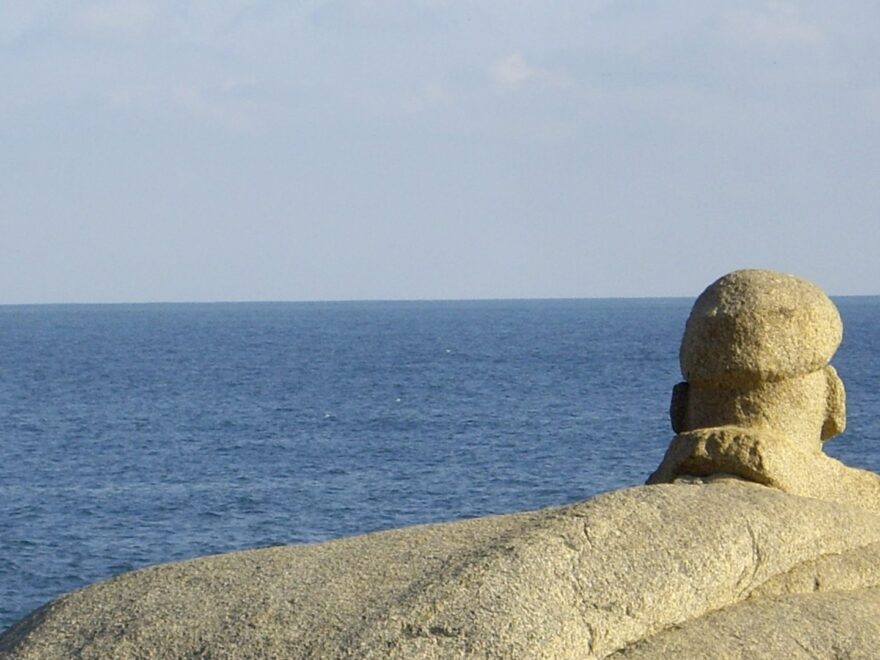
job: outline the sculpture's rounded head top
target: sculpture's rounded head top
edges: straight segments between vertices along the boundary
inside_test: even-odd
[[[708,287],[697,299],[686,324],[680,352],[681,369],[685,380],[692,382],[740,382],[773,381],[817,371],[827,364],[842,340],[842,322],[836,307],[822,290],[808,281],[791,275],[765,270],[739,270],[724,276]]]

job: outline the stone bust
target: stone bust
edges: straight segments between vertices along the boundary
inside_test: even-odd
[[[670,415],[675,436],[662,463],[647,483],[667,482],[682,478],[731,476],[768,485],[796,494],[840,501],[869,509],[880,509],[880,479],[872,473],[847,467],[823,453],[822,443],[845,430],[845,387],[829,362],[844,336],[842,322],[835,305],[819,287],[799,277],[766,270],[739,270],[718,279],[697,298],[686,324],[680,351],[680,364],[685,381],[674,387]]]

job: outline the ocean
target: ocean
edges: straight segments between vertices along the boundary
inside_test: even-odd
[[[576,501],[607,490],[642,483],[659,462],[671,437],[667,407],[672,386],[680,380],[677,357],[680,338],[692,300],[682,299],[0,306],[0,630],[59,594],[137,567],[238,549],[323,540],[392,527],[532,509]],[[880,297],[836,298],[845,324],[845,341],[833,361],[848,389],[847,433],[825,445],[829,453],[852,465],[880,471]]]

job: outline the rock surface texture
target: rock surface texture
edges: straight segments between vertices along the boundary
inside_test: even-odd
[[[766,271],[739,271],[719,280],[697,301],[681,349],[686,385],[675,388],[672,413],[677,435],[650,485],[608,493],[573,505],[532,512],[381,532],[319,544],[253,550],[142,569],[64,596],[28,616],[0,636],[1,658],[781,658],[874,658],[880,645],[880,508],[876,475],[843,466],[821,453],[821,441],[843,427],[843,390],[828,362],[840,340],[840,318],[823,293],[802,280]]]
[[[760,657],[770,627],[779,638],[763,657],[787,657],[791,648],[829,649],[828,643],[854,645],[853,649],[876,650],[880,603],[880,515],[730,479],[708,483],[644,486],[611,493],[569,507],[383,532],[316,545],[264,549],[159,566],[127,574],[63,597],[25,619],[2,637],[2,653],[14,658],[460,658],[585,658],[632,654],[637,657],[748,656]],[[784,614],[777,615],[770,603],[784,603]],[[839,627],[829,631],[826,616]]]

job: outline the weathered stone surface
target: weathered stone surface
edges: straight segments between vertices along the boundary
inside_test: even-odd
[[[668,483],[684,476],[709,476],[715,474],[727,474],[776,488],[789,493],[831,501],[880,513],[880,476],[872,472],[850,467],[783,434],[769,430],[759,430],[733,426],[706,428],[679,434],[673,440],[658,470],[649,478],[648,483]]]
[[[708,620],[707,635],[727,629],[712,618],[742,606],[745,617],[771,616],[773,608],[750,610],[752,603],[802,594],[805,605],[790,605],[790,618],[809,617],[790,634],[809,649],[830,635],[818,622],[836,602],[872,613],[877,607],[878,571],[869,569],[880,543],[880,515],[732,479],[719,479],[707,484],[650,486],[623,490],[566,507],[378,533],[320,544],[249,551],[144,569],[70,594],[30,616],[0,638],[0,656],[7,658],[248,658],[399,657],[403,658],[510,657],[591,658],[636,649],[646,657],[669,657],[663,631],[700,629]],[[865,653],[877,646],[876,628],[862,616],[846,619],[842,608],[836,631]],[[707,648],[695,631],[694,638],[675,639],[677,657],[696,657]],[[766,622],[753,635],[747,627],[736,634],[759,646]],[[655,646],[632,646],[641,639]]]
[[[817,371],[827,364],[841,342],[843,334],[842,323],[837,309],[821,289],[804,279],[778,272],[763,270],[739,270],[724,276],[711,285],[698,297],[686,325],[680,356],[682,372],[687,381],[772,381]]]
[[[828,659],[873,660],[877,658],[880,635],[880,590],[875,588],[848,592],[799,594],[747,603],[717,612],[639,643],[610,657],[633,659],[685,658],[690,660],[793,659]]]

